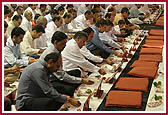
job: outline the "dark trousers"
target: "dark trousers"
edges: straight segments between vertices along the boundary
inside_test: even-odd
[[[92,50],[91,53],[97,56],[101,56],[103,59],[107,59],[109,57],[110,53],[108,53],[100,49],[95,49],[97,50]]]
[[[11,101],[7,98],[5,96],[4,101],[4,111],[11,111]]]
[[[73,97],[74,93],[76,88],[79,87],[80,84],[75,84],[62,81],[61,81],[57,79],[50,81],[55,89],[60,93],[63,94],[70,95],[68,96]],[[80,70],[70,70],[72,71],[67,71],[68,74],[72,76],[79,77],[81,76],[81,74]],[[55,77],[54,75],[53,77]]]
[[[26,99],[24,105],[21,109],[18,110],[21,111],[55,111],[59,109],[64,103],[60,103],[55,101],[55,99],[51,98],[29,98],[31,99]]]

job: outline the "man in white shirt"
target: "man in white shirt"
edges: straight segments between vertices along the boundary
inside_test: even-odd
[[[28,8],[24,11],[24,15],[27,10],[31,11],[32,15],[32,19],[33,21],[36,14],[36,11],[35,10],[37,6],[37,4],[28,4]]]
[[[23,13],[24,9],[23,6],[17,6],[16,10],[13,15],[12,18],[12,20],[14,16],[17,15],[21,15],[22,19],[23,17]]]
[[[45,16],[46,14],[45,10],[46,12],[46,6],[48,5],[44,4],[40,4],[40,8],[39,8],[35,10],[36,12],[36,14],[40,14],[41,16]]]
[[[78,29],[82,29],[82,30],[92,25],[90,24],[89,20],[93,18],[93,13],[90,11],[86,11],[85,13],[78,16],[73,20],[75,20],[76,26]]]
[[[52,20],[54,21],[48,23],[46,29],[45,30],[48,41],[48,44],[52,43],[51,42],[51,38],[54,33],[55,32],[61,29],[59,28],[61,27],[63,22],[62,17],[58,16],[56,18],[55,16]]]
[[[24,15],[22,22],[20,26],[23,30],[27,32],[27,31],[31,31],[32,29],[32,12],[28,10],[27,10]]]
[[[58,11],[55,9],[54,9],[50,11],[51,12],[44,17],[47,19],[48,23],[51,22],[54,17],[56,17],[57,14],[58,16]]]
[[[26,66],[29,64],[30,64],[36,61],[37,60],[28,56],[23,56],[20,50],[20,44],[22,41],[25,34],[25,32],[22,28],[18,27],[16,27],[12,30],[11,35],[11,37],[7,39],[6,45],[4,49],[4,66],[7,67],[11,67],[15,65],[19,65]]]
[[[8,24],[7,32],[10,37],[11,35],[11,31],[12,33],[13,28],[18,27],[19,27],[22,21],[22,17],[19,15],[15,15],[12,20],[12,22],[11,20]]]
[[[45,50],[40,49],[36,49],[35,39],[39,38],[42,34],[43,33],[45,32],[43,27],[41,25],[37,25],[31,30],[33,31],[27,31],[24,37],[22,42],[21,43],[21,48],[20,46],[22,54],[32,56],[38,56],[36,55],[40,54]]]
[[[66,46],[62,52],[63,69],[63,70],[68,71],[70,70],[79,68],[83,70],[83,71],[96,72],[100,72],[100,74],[106,74],[106,72],[102,69],[101,69],[98,67],[94,65],[87,60],[85,58],[81,52],[80,49],[85,45],[85,41],[86,42],[88,37],[87,36],[85,32],[82,32],[80,31],[75,34],[74,39],[72,39],[67,42]]]
[[[65,13],[63,17],[63,23],[61,27],[60,28],[61,31],[65,33],[68,33],[69,32],[68,27],[69,22],[70,23],[72,19],[72,15],[69,13]]]
[[[39,37],[41,38],[35,39],[36,41],[36,48],[39,49],[46,49],[47,47],[47,38],[46,33],[44,33]],[[36,21],[37,26],[38,25],[42,25],[45,30],[47,23],[47,19],[43,16],[42,16],[38,17],[38,19]]]

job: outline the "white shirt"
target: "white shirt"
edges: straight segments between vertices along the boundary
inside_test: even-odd
[[[31,31],[32,29],[32,22],[27,20],[24,16],[22,22],[20,26],[24,31]]]
[[[121,34],[120,28],[119,25],[118,25],[114,26],[114,28],[116,33],[114,34],[118,34],[116,35]]]
[[[14,16],[19,14],[17,12],[16,10],[11,18],[12,20]],[[23,20],[23,15],[21,15],[21,16]]]
[[[36,44],[36,48],[39,49],[46,49],[47,47],[47,40],[46,33],[44,33],[39,37],[41,38],[35,39]]]
[[[7,33],[10,37],[11,35],[11,33],[14,28],[15,28],[15,26],[13,22],[14,21],[10,21],[8,24],[7,31]]]
[[[103,60],[103,58],[101,58],[92,54],[86,47],[87,46],[83,46],[80,50],[80,51],[86,58],[95,62],[102,62]]]
[[[85,15],[83,14],[78,16],[74,19],[76,24],[77,29],[82,29],[82,30],[90,26],[89,20],[86,20]]]
[[[46,15],[45,18],[47,19],[48,23],[52,21],[52,17],[51,17],[50,13]]]
[[[22,54],[32,56],[32,55],[36,55],[39,51],[41,49],[36,49],[36,45],[35,41],[32,37],[29,31],[28,30],[24,36],[23,40],[20,44],[20,47]]]
[[[77,16],[84,14],[88,9],[85,4],[81,4],[78,8],[77,12]]]
[[[64,49],[61,53],[62,54],[63,70],[67,71],[70,70],[75,69],[80,67],[81,68],[85,71],[94,72],[98,72],[100,68],[94,65],[87,60],[85,58],[81,52],[79,47],[78,46],[78,45],[74,39],[72,39],[68,41],[65,48]]]
[[[60,32],[61,31],[65,33],[68,33],[69,32],[68,27],[68,23],[67,25],[63,19],[63,22],[60,28]]]
[[[51,43],[51,39],[54,33],[60,29],[58,28],[57,28],[56,24],[52,21],[48,23],[46,28],[45,31],[47,38],[48,43],[50,44]]]
[[[78,29],[77,26],[76,22],[74,21],[76,20],[72,20],[71,23],[68,24],[68,28],[69,32],[73,32],[82,31],[82,29]]]

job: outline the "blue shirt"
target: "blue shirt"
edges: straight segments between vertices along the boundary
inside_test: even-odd
[[[33,63],[27,67],[26,67],[22,73],[19,83],[17,97],[16,101],[16,105],[17,109],[18,109],[22,108],[24,104],[26,99],[33,98],[53,98],[58,102],[65,103],[66,101],[66,96],[60,94],[53,88],[51,83],[49,81],[49,77],[50,73],[48,69],[47,67],[46,69],[46,65],[44,60],[40,60],[38,61]]]
[[[94,30],[94,36],[91,41],[86,44],[86,47],[91,51],[98,49],[104,50],[106,52],[111,54],[112,53],[113,55],[114,51],[108,47],[100,40],[99,36],[99,32],[96,26],[95,26],[90,27]]]

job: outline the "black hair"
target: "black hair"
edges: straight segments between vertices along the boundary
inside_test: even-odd
[[[46,7],[48,5],[44,4],[40,4],[40,10],[42,7]]]
[[[101,18],[96,22],[95,26],[98,27],[101,25],[102,26],[107,25],[107,21],[105,19]]]
[[[70,8],[74,8],[73,4],[67,4],[66,9]]]
[[[21,35],[25,35],[25,31],[20,27],[16,27],[12,30],[11,34],[11,38],[15,37],[13,36],[15,35],[17,37]]]
[[[112,12],[116,9],[112,6],[111,6],[108,8],[108,12]]]
[[[16,20],[17,21],[20,19],[22,19],[22,16],[20,15],[14,15],[14,16],[12,20],[12,21]]]
[[[58,11],[55,9],[54,9],[50,11],[50,14],[55,14],[59,15]]]
[[[61,55],[61,53],[52,52],[52,53],[46,55],[44,59],[44,61],[48,62],[51,58],[55,64]]]
[[[60,6],[58,9],[58,11],[60,11],[65,10],[63,6]]]
[[[78,12],[74,9],[71,9],[67,12],[69,13]]]
[[[57,16],[53,18],[52,21],[55,22],[57,20],[58,21],[62,18],[59,16]]]
[[[37,33],[41,33],[39,32],[45,33],[45,31],[42,25],[37,25],[33,27],[32,31],[36,30]]]
[[[38,17],[42,16],[40,14],[36,14],[34,18],[35,19],[36,19],[37,21]]]
[[[11,13],[10,12],[9,7],[5,5],[4,8],[4,15]]]
[[[107,26],[112,26],[113,28],[114,24],[109,20],[105,20],[107,21]]]
[[[119,20],[118,22],[118,26],[120,24],[126,24],[124,20]]]
[[[88,37],[87,34],[83,31],[79,31],[74,35],[74,39],[76,39],[78,37],[85,37],[87,41]]]
[[[71,14],[67,13],[65,13],[63,17],[64,18],[70,18],[71,16]]]
[[[100,7],[100,4],[94,4],[94,7],[92,8],[96,8]]]
[[[92,28],[90,27],[87,28],[83,30],[86,34],[87,32],[87,35],[90,35],[91,32],[94,32]]]
[[[4,22],[4,28],[7,28],[8,26],[7,22],[5,20]]]
[[[17,6],[16,11],[21,9],[22,8],[24,7],[22,6]]]
[[[124,7],[123,9],[122,7],[121,13],[128,12],[129,12],[128,8]]]
[[[87,15],[86,14],[90,15],[92,13],[90,12],[92,11],[88,10],[83,14]]]
[[[108,12],[108,13],[105,14],[105,18],[110,18],[112,14]]]
[[[60,31],[56,31],[53,35],[51,41],[51,43],[55,44],[54,43],[55,41],[59,42],[65,39],[67,39],[67,35],[64,33]]]
[[[94,14],[99,13],[96,9],[93,9],[90,11]]]

